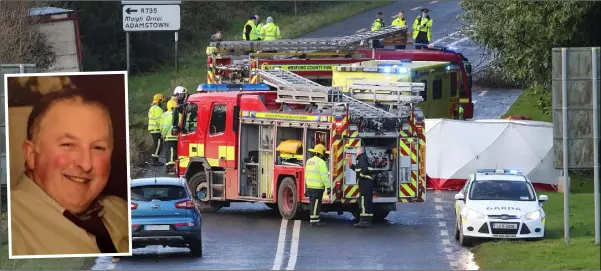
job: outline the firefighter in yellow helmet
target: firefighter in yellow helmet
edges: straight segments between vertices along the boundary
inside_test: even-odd
[[[161,133],[163,138],[165,142],[165,156],[167,163],[164,165],[166,166],[165,171],[170,174],[175,172],[174,164],[177,157],[177,150],[178,136],[172,134],[173,126],[173,110],[177,105],[177,101],[173,100],[169,100],[167,103],[167,111],[162,114],[161,121]],[[181,114],[182,113],[178,113],[180,121],[182,119]]]
[[[306,192],[309,196],[310,202],[310,226],[315,227],[320,227],[324,225],[320,221],[320,213],[323,195],[325,190],[327,189],[327,193],[330,194],[330,186],[328,170],[325,160],[325,155],[328,154],[324,145],[318,143],[313,149],[309,149],[310,152],[314,153],[313,157],[307,160],[304,173]]]
[[[152,145],[151,154],[152,158],[151,163],[154,166],[158,166],[163,165],[158,161],[159,157],[160,151],[162,147],[162,141],[160,125],[161,117],[163,113],[163,109],[160,107],[164,99],[163,94],[158,93],[153,96],[153,100],[150,108],[148,112],[148,130],[151,134],[153,143]]]
[[[369,161],[367,156],[365,153],[365,149],[363,146],[359,146],[356,151],[357,157],[357,165],[353,164],[350,168],[356,172],[357,178],[359,182],[360,198],[359,204],[360,214],[360,219],[359,223],[353,225],[354,227],[367,228],[371,228],[371,223],[373,219],[373,210],[372,206],[373,202],[373,179],[371,175],[371,170],[372,170],[369,166]]]

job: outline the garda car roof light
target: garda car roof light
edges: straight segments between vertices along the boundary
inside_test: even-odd
[[[476,172],[480,174],[499,174],[518,175],[522,175],[523,173],[523,171],[515,169],[478,169]]]

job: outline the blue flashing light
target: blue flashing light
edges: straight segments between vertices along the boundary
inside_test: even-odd
[[[399,71],[399,73],[407,73],[408,71],[408,69],[404,67],[402,67],[398,69]]]
[[[498,174],[517,175],[522,175],[523,173],[523,171],[514,169],[479,169],[478,168],[477,173],[488,174]]]
[[[225,91],[269,91],[270,89],[267,84],[200,84],[197,89],[197,92],[204,92]]]
[[[384,73],[390,73],[391,72],[391,68],[389,67],[384,67],[383,70]]]

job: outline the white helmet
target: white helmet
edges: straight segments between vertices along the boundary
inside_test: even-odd
[[[187,90],[186,88],[181,86],[177,86],[174,90],[173,95],[183,94],[187,94]]]

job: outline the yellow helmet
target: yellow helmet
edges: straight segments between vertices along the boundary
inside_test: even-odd
[[[167,103],[167,111],[173,111],[173,109],[177,106],[177,102],[174,100],[169,100]]]
[[[153,96],[153,103],[159,103],[163,102],[164,98],[163,94],[159,93],[158,93]]]
[[[309,149],[309,151],[315,153],[323,155],[325,154],[329,154],[329,152],[328,152],[323,144],[317,144],[313,149]]]

